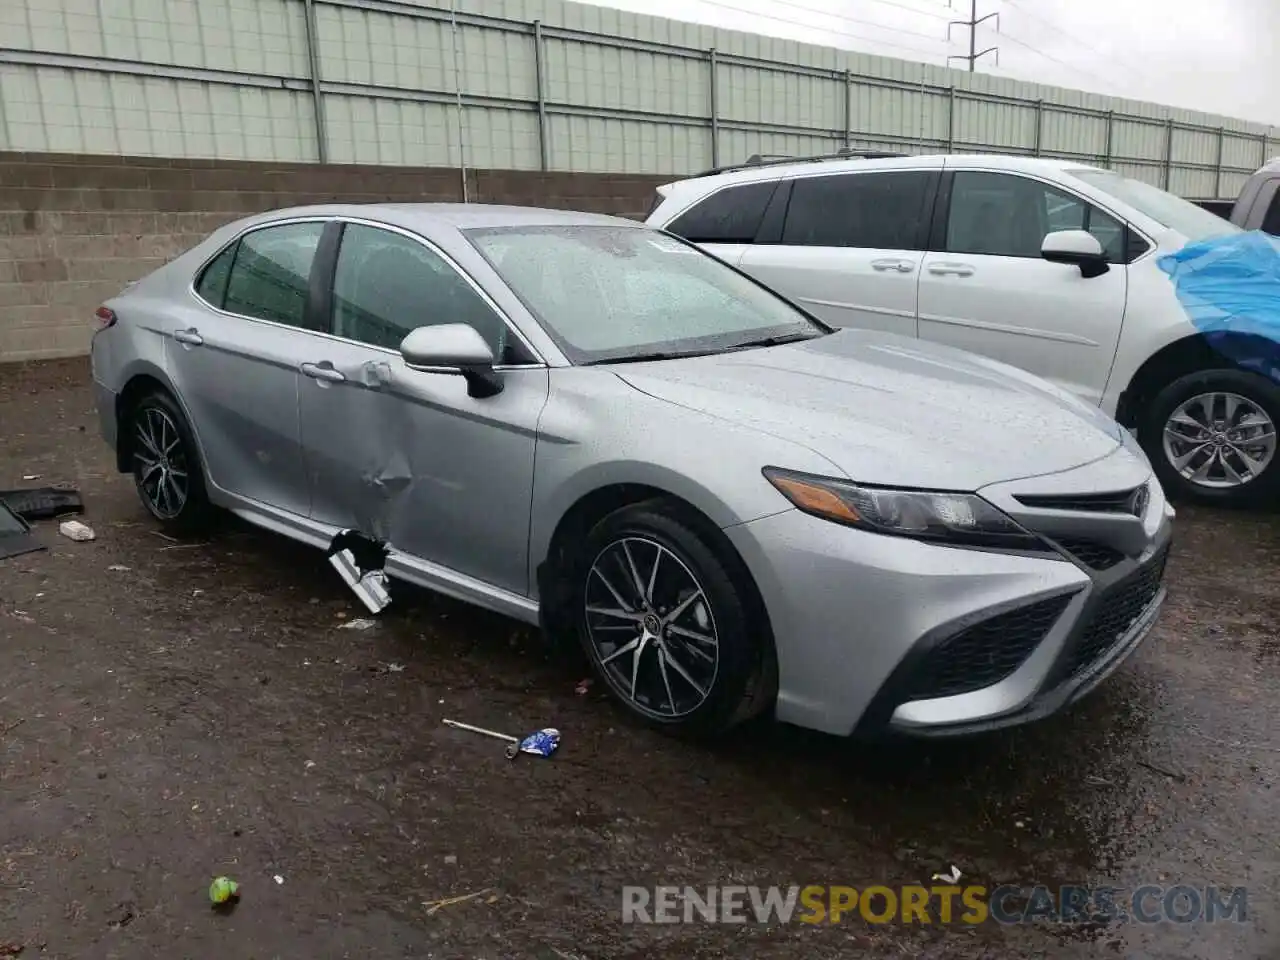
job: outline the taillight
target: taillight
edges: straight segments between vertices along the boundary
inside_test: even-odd
[[[100,306],[95,312],[95,318],[100,330],[114,326],[117,320],[117,316],[113,310],[105,306]]]

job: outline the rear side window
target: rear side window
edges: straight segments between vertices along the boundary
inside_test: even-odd
[[[712,194],[678,217],[667,229],[691,242],[750,243],[754,240],[769,202],[777,185],[776,181],[729,187]]]
[[[1280,189],[1277,189],[1273,196],[1268,210],[1261,225],[1261,229],[1266,232],[1275,235],[1280,236]]]
[[[227,284],[224,309],[245,316],[299,327],[303,326],[311,267],[324,227],[319,221],[284,225],[260,229],[246,235],[240,241]]]
[[[783,244],[839,247],[914,250],[923,249],[925,217],[932,173],[924,171],[891,171],[802,178],[794,182],[783,233]]]
[[[195,287],[196,293],[207,302],[218,309],[222,309],[232,265],[238,243],[233,243],[215,258],[204,270]]]

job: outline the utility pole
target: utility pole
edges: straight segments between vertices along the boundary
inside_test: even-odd
[[[997,32],[999,28],[999,12],[992,12],[980,18],[977,15],[977,0],[970,0],[970,18],[966,20],[952,21],[948,23],[947,36],[948,42],[951,38],[951,31],[953,26],[962,26],[967,28],[969,32],[969,53],[965,55],[952,55],[948,57],[948,61],[955,59],[968,61],[968,72],[975,72],[977,60],[989,53],[994,53],[996,65],[999,66],[999,55],[997,46],[989,47],[981,51],[976,51],[976,31],[979,25],[990,19],[995,19]]]

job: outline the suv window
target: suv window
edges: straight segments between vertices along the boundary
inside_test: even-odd
[[[692,242],[749,243],[754,240],[769,202],[777,186],[777,180],[763,183],[753,183],[724,188],[707,197],[673,221],[668,230]]]
[[[262,228],[245,235],[238,244],[227,282],[224,309],[241,315],[299,327],[303,327],[312,264],[325,225],[321,222],[306,222]]]
[[[1080,198],[1035,180],[1010,174],[960,171],[954,175],[946,237],[946,252],[1030,258],[1040,258],[1043,238],[1050,232],[1065,230],[1085,230],[1097,238],[1112,263],[1127,262],[1126,231],[1122,223]]]
[[[1260,228],[1265,232],[1275,235],[1280,236],[1280,181],[1276,181],[1277,188]]]
[[[802,178],[794,181],[782,238],[783,244],[906,250],[922,250],[930,182],[935,174],[925,171],[887,171]]]
[[[503,363],[521,362],[504,353],[507,343],[505,322],[461,275],[447,262],[421,242],[391,231],[350,223],[344,228],[334,276],[333,299],[333,334],[377,347],[397,349],[405,336],[418,326],[466,322],[482,334]]]
[[[238,240],[225,248],[204,270],[195,287],[196,293],[207,302],[218,309],[223,309],[227,287],[232,265],[238,245]]]

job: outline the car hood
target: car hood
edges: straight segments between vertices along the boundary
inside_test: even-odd
[[[991,483],[1063,471],[1106,456],[1121,444],[1123,427],[1064,391],[1012,367],[946,347],[875,332],[844,330],[830,335],[792,344],[706,356],[613,366],[614,373],[634,388],[654,397],[800,443],[821,454],[852,479],[867,483],[971,491]]]

